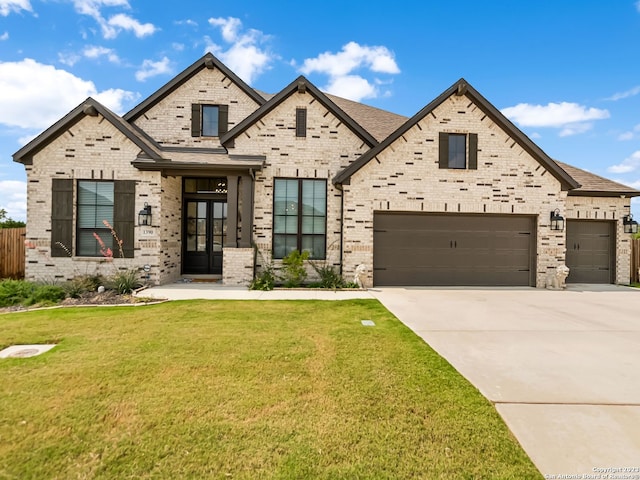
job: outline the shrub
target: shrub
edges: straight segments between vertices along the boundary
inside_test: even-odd
[[[285,287],[293,288],[301,286],[307,276],[307,272],[304,267],[304,263],[309,257],[309,252],[305,251],[301,253],[297,250],[294,250],[283,258],[283,282]]]
[[[261,272],[253,279],[250,285],[250,289],[255,290],[262,290],[264,291],[273,290],[276,280],[276,276],[274,271],[274,267],[270,264],[266,264],[263,268]]]
[[[66,297],[66,292],[61,286],[55,285],[40,285],[35,287],[30,296],[22,303],[27,306],[36,305],[53,305],[58,303]]]
[[[313,262],[309,262],[314,270],[319,275],[320,281],[316,283],[319,288],[327,288],[334,289],[343,288],[346,286],[346,282],[333,265],[324,265],[318,266]]]
[[[22,280],[5,280],[0,282],[0,307],[7,307],[22,304],[25,300],[31,296],[35,288],[33,283]]]
[[[71,280],[65,283],[63,287],[69,297],[74,298],[78,298],[83,294],[89,292],[96,292],[97,288],[102,285],[105,285],[106,281],[102,275],[98,274],[88,274],[75,277]]]
[[[128,270],[119,271],[109,278],[109,285],[119,294],[127,294],[132,293],[135,289],[140,287],[142,284],[138,277],[138,273],[137,269],[126,269]]]

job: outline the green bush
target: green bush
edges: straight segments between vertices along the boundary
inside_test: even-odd
[[[88,274],[75,277],[71,280],[65,283],[63,287],[69,297],[74,298],[78,298],[83,294],[89,292],[96,292],[98,287],[106,284],[106,280],[101,274]]]
[[[305,251],[301,253],[297,250],[294,250],[282,259],[283,267],[283,276],[282,278],[284,286],[290,288],[300,287],[307,277],[307,272],[304,267],[304,263],[309,257],[309,252]]]
[[[310,262],[311,266],[321,279],[314,286],[321,288],[334,289],[343,288],[346,286],[346,282],[333,265],[325,265],[317,266],[314,262]]]
[[[133,292],[133,290],[142,286],[142,284],[138,277],[138,269],[129,269],[127,270],[119,271],[109,278],[109,286],[119,294],[128,294]]]
[[[55,305],[66,298],[66,292],[61,286],[53,285],[40,285],[36,287],[28,298],[24,300],[23,305],[27,306],[36,305]]]
[[[266,264],[268,265],[263,266],[262,270],[252,281],[250,285],[250,289],[255,290],[261,290],[266,291],[273,290],[276,282],[276,277],[273,266],[270,264]]]
[[[0,282],[0,307],[4,307],[13,306],[21,304],[32,295],[35,289],[35,285],[33,283],[22,280],[4,280]]]

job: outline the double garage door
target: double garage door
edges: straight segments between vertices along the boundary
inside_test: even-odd
[[[430,286],[435,285],[449,286],[456,285],[481,286],[526,286],[535,285],[535,217],[507,215],[467,215],[463,214],[445,215],[398,213],[374,213],[374,285]]]
[[[374,285],[437,286],[535,286],[536,256],[536,220],[534,216],[397,213],[374,213]],[[614,279],[614,222],[568,220],[566,229],[567,247],[566,262],[571,271],[567,282],[578,283],[611,283]]]

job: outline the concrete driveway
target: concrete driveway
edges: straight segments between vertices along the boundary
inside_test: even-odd
[[[387,308],[445,358],[493,403],[532,460],[546,478],[640,478],[640,290],[625,287],[573,285],[567,291],[509,288],[492,289],[470,288],[377,288],[370,290]]]

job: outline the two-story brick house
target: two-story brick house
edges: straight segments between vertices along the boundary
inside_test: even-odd
[[[189,275],[220,275],[225,284],[247,284],[266,261],[278,261],[293,249],[309,251],[313,259],[337,266],[348,279],[359,264],[366,266],[366,285],[542,285],[548,272],[565,263],[571,268],[570,282],[629,283],[630,241],[623,229],[632,198],[640,192],[551,159],[462,78],[410,119],[323,93],[302,76],[273,96],[252,89],[209,53],[121,118],[91,97],[15,154],[14,160],[25,164],[28,180],[28,229],[27,277],[67,279],[105,262],[96,234],[114,253],[113,266],[146,270],[151,283],[167,283]],[[564,228],[552,230],[552,215],[564,216]],[[104,219],[123,241],[121,251]]]

